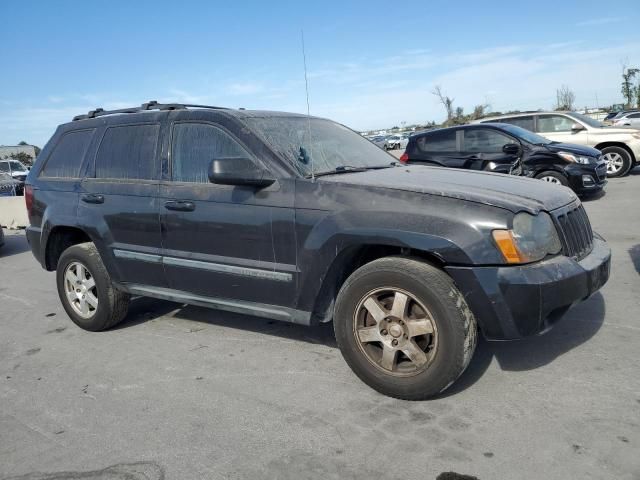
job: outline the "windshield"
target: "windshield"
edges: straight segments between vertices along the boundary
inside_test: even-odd
[[[570,112],[569,115],[570,116],[576,119],[589,126],[596,128],[602,128],[606,126],[601,122],[585,115],[578,113],[574,112]]]
[[[12,171],[25,171],[26,169],[20,162],[16,161],[12,161],[11,160],[10,165]]]
[[[388,166],[396,159],[357,133],[340,124],[324,119],[301,117],[249,117],[247,122],[265,141],[303,176],[311,176],[313,166],[313,174],[332,171],[340,167],[374,168]]]
[[[513,125],[505,123],[501,123],[500,125],[502,129],[509,133],[529,143],[537,145],[546,145],[552,143],[552,141],[548,139],[523,128]]]

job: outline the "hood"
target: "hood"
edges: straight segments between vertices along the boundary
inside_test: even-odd
[[[417,166],[403,166],[392,168],[346,173],[321,177],[318,181],[406,191],[452,198],[504,208],[513,212],[526,211],[535,214],[542,210],[550,211],[575,201],[577,197],[570,189],[533,179],[503,174],[435,167]]]
[[[586,146],[568,143],[553,142],[555,143],[548,144],[544,146],[547,150],[554,152],[559,152],[563,151],[576,154],[578,155],[595,157],[597,158],[601,155],[600,151],[594,148]]]

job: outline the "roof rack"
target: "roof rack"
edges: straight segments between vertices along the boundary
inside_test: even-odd
[[[153,110],[176,110],[190,108],[199,108],[223,110],[227,110],[229,108],[213,106],[194,104],[172,103],[162,104],[152,99],[151,101],[144,103],[139,107],[134,107],[112,110],[105,110],[102,108],[98,108],[91,110],[86,114],[78,115],[73,117],[73,121],[77,121],[87,119],[108,115],[130,113],[136,113]]]

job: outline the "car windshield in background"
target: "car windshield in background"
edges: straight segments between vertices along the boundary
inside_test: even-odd
[[[246,119],[249,124],[274,150],[280,154],[303,176],[314,174],[330,172],[343,168],[379,168],[391,165],[396,159],[365,138],[340,124],[324,119],[300,117],[253,117]]]
[[[606,126],[601,122],[585,115],[579,113],[573,112],[572,111],[569,115],[574,118],[590,126],[591,127],[598,128],[602,128]]]
[[[552,143],[552,141],[548,139],[523,128],[513,125],[505,123],[501,123],[500,125],[503,130],[529,143],[537,145],[546,145]]]

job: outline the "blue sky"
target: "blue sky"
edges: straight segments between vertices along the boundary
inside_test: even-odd
[[[490,103],[494,110],[552,108],[556,88],[566,83],[575,93],[578,106],[619,103],[621,62],[640,66],[640,8],[637,1],[540,1],[534,2],[449,1],[357,2],[327,0],[320,2],[201,1],[55,1],[3,0],[0,4],[0,56],[3,71],[0,77],[0,144],[14,144],[22,140],[42,146],[58,124],[97,106],[108,108],[136,105],[150,99],[301,112],[306,111],[300,32],[304,28],[312,114],[329,117],[357,129],[383,128],[397,124],[443,120],[444,112],[431,92],[436,84],[466,110],[480,103]]]

